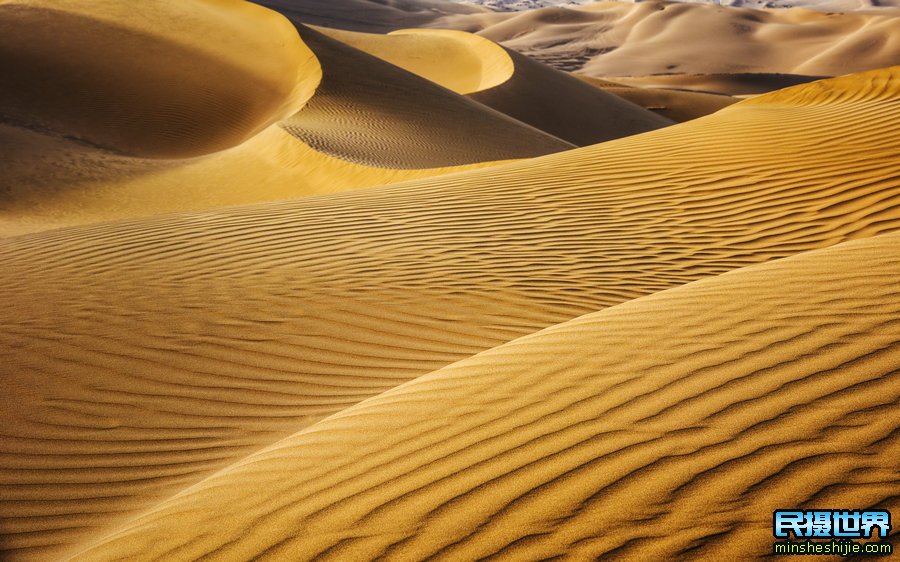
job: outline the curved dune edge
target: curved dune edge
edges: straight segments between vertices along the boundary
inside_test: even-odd
[[[527,158],[570,149],[574,146],[548,132],[472,101],[403,69],[328,36],[297,22],[296,27],[303,41],[316,53],[323,70],[323,80],[315,95],[301,111],[279,122],[284,130],[319,151],[334,157],[368,166],[397,169],[416,169],[453,166],[481,162]]]
[[[771,513],[775,508],[853,506],[900,508],[900,483],[891,478],[900,449],[898,438],[900,342],[900,234],[891,234],[740,270],[616,306],[527,336],[422,377],[344,411],[230,467],[147,512],[74,560],[193,560],[207,555],[222,560],[272,559],[315,560],[539,558],[563,555],[586,559],[615,555],[627,559],[654,559],[662,552],[699,559],[764,558],[771,552]]]
[[[618,138],[647,132],[671,125],[673,121],[647,110],[620,97],[587,85],[575,77],[536,62],[478,36],[458,31],[422,29],[418,30],[402,30],[386,35],[366,34],[327,29],[319,29],[326,35],[423,77],[453,91],[466,94],[468,98],[521,122],[578,146],[586,146]],[[483,68],[502,67],[502,72],[491,72],[487,81]],[[463,84],[459,77],[474,76]],[[466,45],[460,53],[460,45]]]
[[[237,147],[199,158],[172,160],[146,160],[113,155],[64,140],[0,125],[0,149],[7,150],[11,160],[0,164],[0,184],[3,188],[3,210],[0,214],[0,237],[9,237],[73,226],[183,212],[199,212],[246,204],[278,201],[358,189],[482,168],[503,163],[489,162],[442,168],[410,169],[377,168],[349,162],[318,151],[274,125]]]
[[[514,74],[514,64],[507,51],[495,43],[474,34],[454,30],[412,29],[398,30],[385,35],[324,28],[316,28],[320,32],[407,70],[430,81],[463,95],[494,87],[508,81]]]
[[[122,154],[155,158],[180,158],[212,153],[241,143],[275,122],[296,112],[314,93],[322,74],[315,55],[303,44],[293,26],[281,15],[247,2],[231,0],[148,1],[133,5],[107,0],[86,3],[73,0],[5,0],[0,3],[0,70],[5,79],[0,98],[5,120],[40,131],[47,131]]]
[[[476,88],[469,91],[457,91],[461,94],[473,93],[493,88],[506,82],[513,77],[515,67],[512,59],[507,51],[496,43],[474,34],[452,30],[420,29],[405,29],[391,32],[389,36],[421,36],[447,38],[467,45],[476,55],[482,63],[482,70],[479,83]]]
[[[0,403],[0,444],[7,455],[0,457],[0,548],[7,559],[46,558],[66,553],[220,469],[325,417],[409,380],[515,338],[586,313],[737,268],[898,229],[900,106],[889,99],[797,107],[738,104],[707,118],[636,137],[538,159],[383,188],[283,202],[73,228],[0,240],[0,365],[6,391]],[[875,73],[900,92],[900,67]],[[872,75],[862,75],[842,87],[870,84]]]

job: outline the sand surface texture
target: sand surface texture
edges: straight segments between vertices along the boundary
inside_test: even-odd
[[[771,512],[783,506],[877,505],[897,510],[898,420],[900,392],[900,234],[877,237],[729,273],[590,314],[522,338],[454,364],[343,411],[229,467],[123,526],[75,560],[191,560],[203,557],[231,559],[402,560],[543,559],[564,556],[574,559],[733,559],[735,553],[768,552],[772,542]]]
[[[331,556],[338,560],[380,554],[466,556],[618,553],[639,558],[672,551],[714,558],[746,538],[758,553],[773,502],[880,501],[897,495],[895,438],[897,238],[883,235],[900,227],[900,67],[798,86],[738,103],[709,116],[637,136],[520,162],[367,190],[272,203],[69,228],[0,239],[0,370],[5,392],[0,405],[0,546],[8,559],[44,559],[87,550],[86,559],[168,559]],[[837,248],[723,276],[733,270],[851,241]],[[596,314],[504,346],[507,342],[591,312]],[[361,404],[418,376],[422,380]],[[706,278],[699,284],[629,302]]]
[[[449,30],[400,30],[387,35],[382,35],[322,29],[324,33],[410,71],[516,119],[579,146],[584,146],[653,130],[672,124],[670,120],[600,89],[590,87],[575,77],[542,64],[473,34]]]

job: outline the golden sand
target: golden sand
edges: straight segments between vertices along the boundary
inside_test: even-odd
[[[204,530],[206,499],[182,513],[181,531],[160,543],[155,533],[169,533],[185,496],[171,497],[237,462],[260,449],[299,431],[317,438],[316,421],[449,364],[571,318],[742,267],[895,230],[900,224],[899,109],[900,67],[806,86],[736,104],[714,115],[644,135],[509,165],[382,188],[269,204],[81,227],[11,238],[0,242],[0,321],[11,328],[0,334],[0,372],[6,384],[2,415],[4,548],[17,558],[72,553],[95,541],[112,538],[93,555],[185,559],[249,532],[221,554],[249,553],[307,536],[306,553],[332,547],[338,557],[356,518],[325,509],[343,522],[297,528],[306,503],[255,508],[244,503],[243,490],[265,490],[273,479],[292,486],[307,481],[306,465],[280,461],[240,489],[215,486],[211,497],[235,499],[236,517],[209,516],[223,531]],[[741,357],[743,331],[729,331],[746,315],[756,369],[794,358],[810,377],[826,368],[808,358],[807,345],[836,346],[845,330],[864,330],[869,315],[821,330],[794,347],[770,343],[784,336],[774,314],[801,290],[820,299],[795,303],[825,315],[808,326],[840,320],[841,305],[890,315],[890,275],[872,274],[872,293],[860,291],[869,269],[838,266],[824,286],[789,288],[790,260],[770,282],[773,301],[748,287],[717,292],[735,308],[708,327],[690,306],[670,314],[636,316],[632,330],[682,317],[735,344],[715,357],[720,362]],[[660,384],[682,385],[677,377],[703,363],[674,360],[707,340],[657,336],[658,349],[632,365],[641,370],[663,369]],[[392,486],[365,498],[378,479],[396,474],[389,468],[320,496],[363,517],[396,492],[394,503],[406,506],[406,496]],[[587,371],[566,372],[575,352],[544,346],[484,368],[500,374],[518,364],[549,366],[544,379],[582,377]],[[477,548],[528,547],[524,532],[542,524],[567,535],[565,520],[499,518],[485,528],[501,533]],[[485,515],[467,508],[440,515],[440,541],[430,531],[411,541],[418,553],[438,549],[448,537],[465,537]],[[615,344],[575,346],[602,362],[646,350],[646,344],[625,345],[627,332],[608,331]],[[480,398],[505,413],[522,400],[559,404],[539,387],[522,393],[501,388]],[[517,465],[499,455],[495,464],[464,455],[475,471],[450,488],[458,492]],[[414,519],[398,519],[396,536],[375,535],[349,552],[372,552],[406,536]],[[849,455],[838,464],[866,481],[865,462],[883,463],[886,453]],[[309,461],[340,477],[345,461],[335,452],[310,454]],[[862,254],[882,256],[878,271],[896,268],[889,236]],[[742,536],[761,526],[741,513],[720,522]],[[416,471],[417,486],[445,490],[442,472]],[[576,477],[560,494],[575,498],[600,482]],[[841,398],[876,412],[882,392]],[[648,516],[648,510],[617,507],[621,525]],[[142,512],[139,525],[118,540],[112,530]],[[841,272],[847,272],[845,302],[830,296]],[[667,418],[666,432],[688,435],[693,426]],[[755,435],[759,447],[778,444],[778,431]],[[467,411],[473,421],[492,412],[478,401]],[[820,255],[809,267],[810,283],[823,274]],[[579,548],[609,548],[600,539],[581,542]],[[457,383],[450,379],[435,396],[450,396]],[[432,433],[424,430],[410,445],[431,443]],[[741,424],[709,434],[732,438]],[[891,343],[875,331],[865,345]],[[746,487],[768,473],[747,471]],[[785,464],[767,463],[775,482]],[[617,407],[624,419],[646,414]],[[378,429],[368,451],[382,448]],[[443,490],[420,505],[450,497]],[[639,454],[662,463],[652,448]],[[877,378],[887,367],[858,374]],[[712,524],[693,532],[716,533]],[[672,538],[685,549],[684,534]]]
[[[12,560],[355,560],[612,558],[627,560],[764,558],[771,551],[771,510],[784,507],[899,508],[900,410],[900,66],[808,83],[747,99],[653,88],[644,77],[613,81],[565,75],[488,40],[493,36],[526,45],[596,41],[597,24],[626,37],[618,55],[579,62],[651,71],[672,57],[722,39],[724,54],[762,40],[761,65],[780,60],[791,73],[831,72],[847,56],[858,65],[877,65],[893,57],[895,21],[868,13],[830,16],[646,3],[504,15],[424,0],[384,4],[352,0],[321,4],[320,19],[380,31],[390,22],[484,24],[484,36],[429,30],[370,35],[305,27],[253,4],[236,0],[0,1],[0,156],[0,558]],[[681,74],[682,86],[759,84],[736,68]],[[750,24],[750,32],[689,42],[686,29]],[[295,20],[313,0],[284,9]]]

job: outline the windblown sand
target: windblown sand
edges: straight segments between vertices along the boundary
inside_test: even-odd
[[[0,0],[0,68],[15,75],[16,88],[0,95],[0,245],[0,558],[13,560],[482,559],[763,559],[771,550],[771,511],[782,507],[900,507],[900,381],[900,70],[898,66],[803,84],[747,99],[635,87],[560,73],[477,36],[431,31],[370,35],[309,28],[239,0],[153,0],[129,10],[111,0],[92,3]],[[206,26],[222,45],[193,44],[158,18]],[[63,36],[82,37],[97,66],[78,76]],[[122,114],[81,107],[98,91]],[[560,98],[554,120],[546,118],[547,83]],[[576,149],[586,133],[622,137]],[[101,46],[121,36],[134,41],[107,55]],[[24,71],[14,51],[34,52],[35,66]],[[233,65],[231,75],[200,64],[210,58]],[[211,74],[181,75],[175,59]],[[67,99],[61,87],[72,82],[83,88]],[[431,65],[445,48],[445,66]],[[253,67],[260,51],[272,57]]]

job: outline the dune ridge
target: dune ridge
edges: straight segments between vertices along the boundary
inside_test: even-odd
[[[506,50],[495,43],[477,35],[455,30],[425,29],[409,29],[393,31],[389,34],[363,33],[323,27],[318,27],[318,31],[351,46],[382,59],[460,94],[464,95],[495,87],[509,80],[514,75],[515,67],[512,59]]]
[[[323,33],[403,68],[522,122],[579,146],[584,146],[641,133],[671,125],[672,121],[612,94],[588,86],[573,76],[538,63],[524,56],[478,36],[460,31],[420,29],[395,31],[388,35],[368,34],[336,30],[320,29]],[[462,76],[470,78],[466,83],[460,80]]]
[[[531,559],[552,557],[642,559],[671,556],[718,560],[740,551],[745,559],[763,559],[771,552],[771,512],[786,505],[808,508],[847,505],[897,509],[900,485],[897,478],[900,353],[900,236],[896,232],[733,272],[629,302],[527,336],[429,374],[337,414],[230,467],[154,508],[73,559],[98,560],[292,559],[296,560],[431,559]]]
[[[228,465],[331,414],[456,361],[574,317],[734,269],[899,229],[900,185],[900,67],[797,88],[733,105],[711,116],[642,135],[527,161],[393,186],[278,203],[69,228],[0,240],[0,323],[0,373],[9,389],[0,403],[0,475],[0,551],[12,559],[65,555],[108,532],[125,517],[144,511]]]
[[[312,48],[322,63],[324,79],[316,94],[301,111],[278,123],[284,130],[323,153],[360,164],[386,168],[430,168],[531,157],[572,148],[570,144],[554,136],[468,100],[400,68],[344,44],[301,24],[296,24],[303,41]]]

